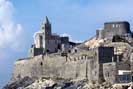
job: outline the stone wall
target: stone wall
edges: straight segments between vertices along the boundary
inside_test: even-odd
[[[95,61],[93,57],[85,56],[89,54],[82,53],[84,54],[72,55],[74,56],[70,55],[66,58],[59,55],[54,54],[50,55],[42,56],[42,55],[27,59],[17,61],[15,64],[13,76],[14,79],[22,78],[26,76],[33,77],[38,77],[36,78],[45,77],[57,78],[72,79],[86,79],[86,78],[90,81],[99,81],[99,67],[98,62],[96,59]],[[94,76],[95,74],[95,78]]]
[[[101,30],[97,30],[97,37],[101,38],[104,39],[102,38],[112,39],[114,35],[118,35],[121,36],[128,33],[131,34],[130,28],[130,24],[128,22],[124,21],[120,22],[108,22],[104,23],[104,28]]]
[[[112,83],[116,82],[115,81],[115,76],[117,75],[117,71],[116,64],[115,62],[110,62],[112,63],[104,63],[103,66],[103,71],[104,69],[103,73],[105,81]]]
[[[101,47],[93,50],[87,51],[79,50],[78,49],[76,53],[67,54],[69,55],[65,56],[64,57],[57,53],[55,54],[42,55],[36,56],[31,58],[23,59],[16,61],[14,69],[13,78],[15,79],[22,78],[26,76],[39,78],[42,77],[60,78],[69,79],[88,79],[90,83],[91,82],[103,82],[104,80],[113,83],[115,80],[115,74],[116,76],[118,69],[116,68],[122,68],[120,67],[124,64],[116,64],[116,62],[113,62],[111,61],[113,57],[113,48]],[[104,52],[104,55],[100,54],[101,50],[103,54]],[[99,58],[99,54],[100,56],[100,58]],[[102,58],[104,59],[99,59]],[[104,56],[105,54],[106,56]],[[109,56],[107,56],[108,54]],[[110,56],[111,54],[112,56]],[[125,68],[127,68],[126,66]],[[103,61],[100,61],[101,60]]]

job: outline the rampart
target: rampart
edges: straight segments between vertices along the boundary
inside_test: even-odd
[[[108,70],[111,69],[109,70],[113,69],[114,72],[116,72],[114,68],[116,68],[115,65],[110,58],[112,58],[112,56],[105,55],[107,56],[102,55],[104,52],[101,54],[97,51],[102,49],[102,48],[98,49],[87,51],[80,52],[75,54],[71,54],[66,57],[61,56],[58,54],[44,55],[46,56],[41,55],[26,59],[18,60],[15,64],[13,75],[13,79],[17,79],[22,78],[27,76],[36,78],[45,77],[55,78],[72,79],[86,79],[90,81],[88,82],[101,82],[106,80],[104,79],[109,80],[107,79],[111,77],[104,78],[106,74],[106,72],[104,75],[104,69],[108,68]],[[108,61],[112,66],[109,67],[105,65],[103,65],[105,59],[99,59],[98,55],[101,55],[101,56],[101,58],[105,58],[106,56],[109,60]],[[112,50],[109,52],[108,48],[103,48],[104,49],[109,53],[111,52],[114,50]],[[112,79],[110,82],[114,82]],[[102,60],[104,60],[103,61],[99,61]],[[107,62],[106,60],[105,62]]]

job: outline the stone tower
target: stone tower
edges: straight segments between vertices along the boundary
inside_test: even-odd
[[[32,55],[36,54],[34,55],[43,54],[49,49],[47,49],[49,45],[50,39],[52,34],[51,31],[51,25],[49,21],[47,15],[41,26],[41,30],[35,34],[34,43],[35,48],[34,49],[34,54]]]
[[[39,55],[49,53],[47,54],[54,53],[55,53],[59,51],[60,49],[60,51],[64,49],[68,49],[69,47],[69,38],[67,37],[60,37],[59,35],[52,33],[51,25],[50,20],[49,22],[47,15],[41,26],[41,30],[40,31],[35,33],[34,42],[34,43],[30,49],[29,54],[30,58],[31,57]],[[64,48],[62,48],[62,45],[64,45]]]
[[[130,31],[130,26],[129,22],[125,21],[119,21],[115,22],[108,22],[104,23],[104,27],[102,29],[98,30],[97,31],[97,37],[99,38],[103,38],[101,39],[105,38],[109,39],[113,39],[114,36],[127,37],[132,36],[131,29]]]
[[[35,40],[34,38],[35,43],[35,47],[38,48],[45,48],[46,43],[45,45],[46,42],[45,41],[49,39],[51,35],[51,25],[49,21],[47,15],[41,26],[41,31],[37,32],[35,35]]]
[[[51,23],[49,21],[47,15],[45,19],[45,20],[42,24],[41,29],[43,33],[44,31],[44,39],[46,39],[46,40],[50,38],[51,34]]]
[[[50,51],[47,49],[49,44],[52,33],[51,32],[51,23],[49,21],[47,16],[46,15],[45,21],[42,23],[41,30],[43,33],[43,44],[44,52]]]

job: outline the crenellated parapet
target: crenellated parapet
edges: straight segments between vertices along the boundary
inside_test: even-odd
[[[106,38],[109,39],[113,39],[114,36],[118,36],[123,37],[123,36],[128,37],[132,37],[132,33],[130,29],[130,24],[126,21],[121,21],[117,22],[108,22],[104,23],[104,27],[102,29],[98,30],[97,31],[97,37],[102,39]]]

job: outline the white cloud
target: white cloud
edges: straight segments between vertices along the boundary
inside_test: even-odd
[[[13,18],[14,18],[13,15],[14,11],[14,7],[12,3],[8,0],[0,0],[0,48],[7,48],[16,49],[16,47],[18,47],[20,40],[20,35],[22,31],[22,27],[21,24],[16,24]]]

